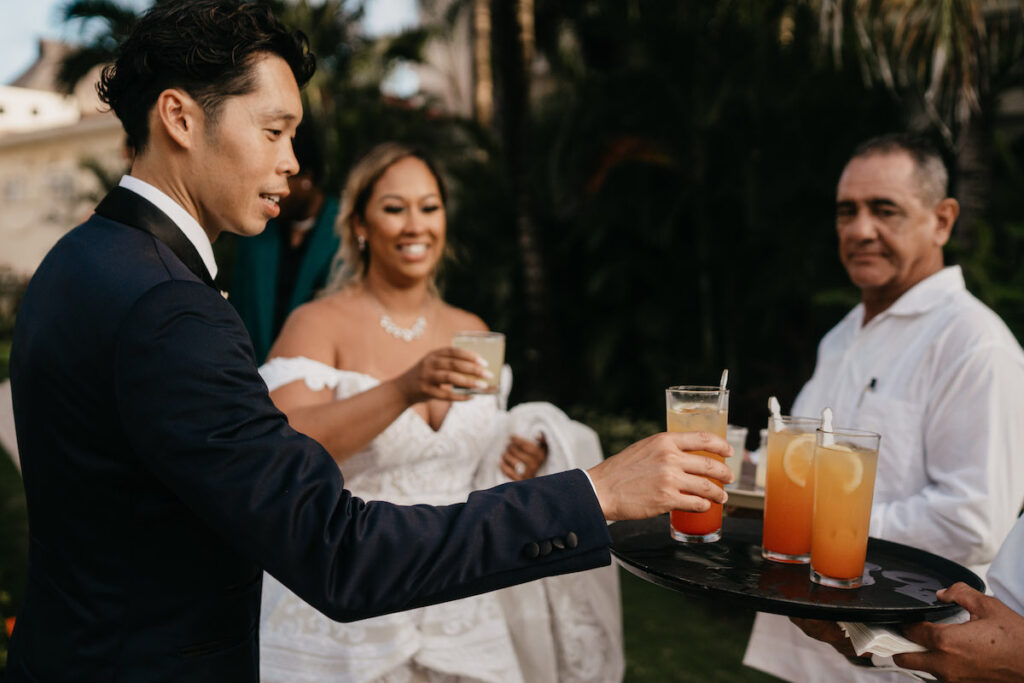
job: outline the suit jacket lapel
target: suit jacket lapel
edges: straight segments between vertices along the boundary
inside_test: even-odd
[[[162,211],[150,202],[134,192],[122,187],[115,187],[100,203],[95,210],[97,214],[114,221],[139,229],[152,235],[168,246],[177,257],[200,279],[211,287],[215,286],[213,280],[195,247],[176,224]]]

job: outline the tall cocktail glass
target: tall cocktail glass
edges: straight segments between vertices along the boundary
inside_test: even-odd
[[[865,562],[880,437],[877,433],[848,429],[836,429],[830,433],[819,429],[816,434],[816,444],[814,456],[814,507],[812,521],[811,566],[811,580],[822,585],[841,588],[856,588],[861,585]]]
[[[782,416],[777,426],[775,418],[769,418],[768,424],[766,450],[762,457],[766,457],[765,505],[764,510],[762,556],[767,559],[780,562],[805,564],[810,561],[811,543],[811,530],[814,496],[813,456],[816,445],[816,432],[821,423],[820,419]]]
[[[726,461],[733,476],[733,482],[725,486],[728,488],[735,488],[739,486],[741,478],[748,432],[748,428],[732,425],[727,425],[727,440],[734,450],[733,456]]]
[[[725,439],[728,419],[728,391],[712,386],[679,386],[666,389],[667,431],[672,432],[707,431]],[[671,534],[677,541],[702,543],[718,541],[721,537],[722,519],[722,504],[712,503],[708,511],[697,513],[674,510],[670,513]],[[698,454],[724,462],[724,458],[706,451],[693,451]],[[710,479],[715,485],[723,486],[721,481]]]
[[[469,387],[453,387],[454,392],[468,394],[492,394],[497,393],[504,359],[505,347],[505,335],[499,332],[479,331],[458,331],[453,334],[452,346],[472,351],[485,360],[492,375],[487,381],[487,386],[483,388]]]

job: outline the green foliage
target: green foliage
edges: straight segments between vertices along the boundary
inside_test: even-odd
[[[987,216],[973,221],[970,227],[972,239],[970,246],[966,247],[955,241],[947,249],[948,260],[961,265],[969,288],[976,296],[996,311],[1019,339],[1024,338],[1024,223],[1021,219],[1022,213],[1020,188],[1024,186],[1024,172],[1021,167],[1021,161],[1024,157],[1024,136],[1011,139],[1004,134],[998,134],[989,142],[995,150],[992,172],[993,176],[991,203]],[[957,225],[957,231],[966,227]]]
[[[538,20],[538,45],[555,51],[556,83],[534,113],[533,196],[551,271],[552,303],[564,362],[550,395],[565,406],[580,402],[597,412],[628,414],[661,423],[664,387],[681,383],[716,383],[723,367],[731,368],[733,422],[759,424],[769,392],[789,402],[811,372],[818,338],[843,315],[852,296],[813,300],[814,291],[846,289],[853,295],[836,256],[832,214],[835,180],[849,150],[862,138],[897,126],[898,114],[885,94],[865,93],[856,71],[837,72],[821,57],[812,13],[796,12],[794,40],[783,44],[774,29],[789,9],[785,3],[738,4],[633,2],[595,8],[591,2],[562,3],[555,30]]]
[[[665,427],[662,421],[632,419],[620,413],[609,414],[600,412],[583,406],[577,406],[566,410],[572,418],[589,426],[596,431],[599,437],[606,457],[615,454],[630,445],[653,434],[664,431]]]
[[[812,0],[820,6],[822,35],[839,52],[841,45],[854,45],[863,76],[870,82],[876,80],[901,100],[908,115],[919,109],[952,149],[958,147],[973,118],[992,113],[983,111],[994,106],[993,98],[1000,90],[1021,77],[1021,61],[1024,56],[1024,28],[1020,3],[999,0],[873,0]]]

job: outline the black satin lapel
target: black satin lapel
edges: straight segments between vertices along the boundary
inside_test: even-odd
[[[123,187],[115,187],[100,203],[95,210],[97,214],[114,221],[139,229],[152,235],[167,245],[183,264],[205,283],[213,288],[214,282],[195,247],[178,227],[163,211],[141,196]]]

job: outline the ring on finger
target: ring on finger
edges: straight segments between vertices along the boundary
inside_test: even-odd
[[[521,476],[525,473],[526,469],[526,465],[522,461],[518,461],[514,466],[514,470],[517,475]]]

